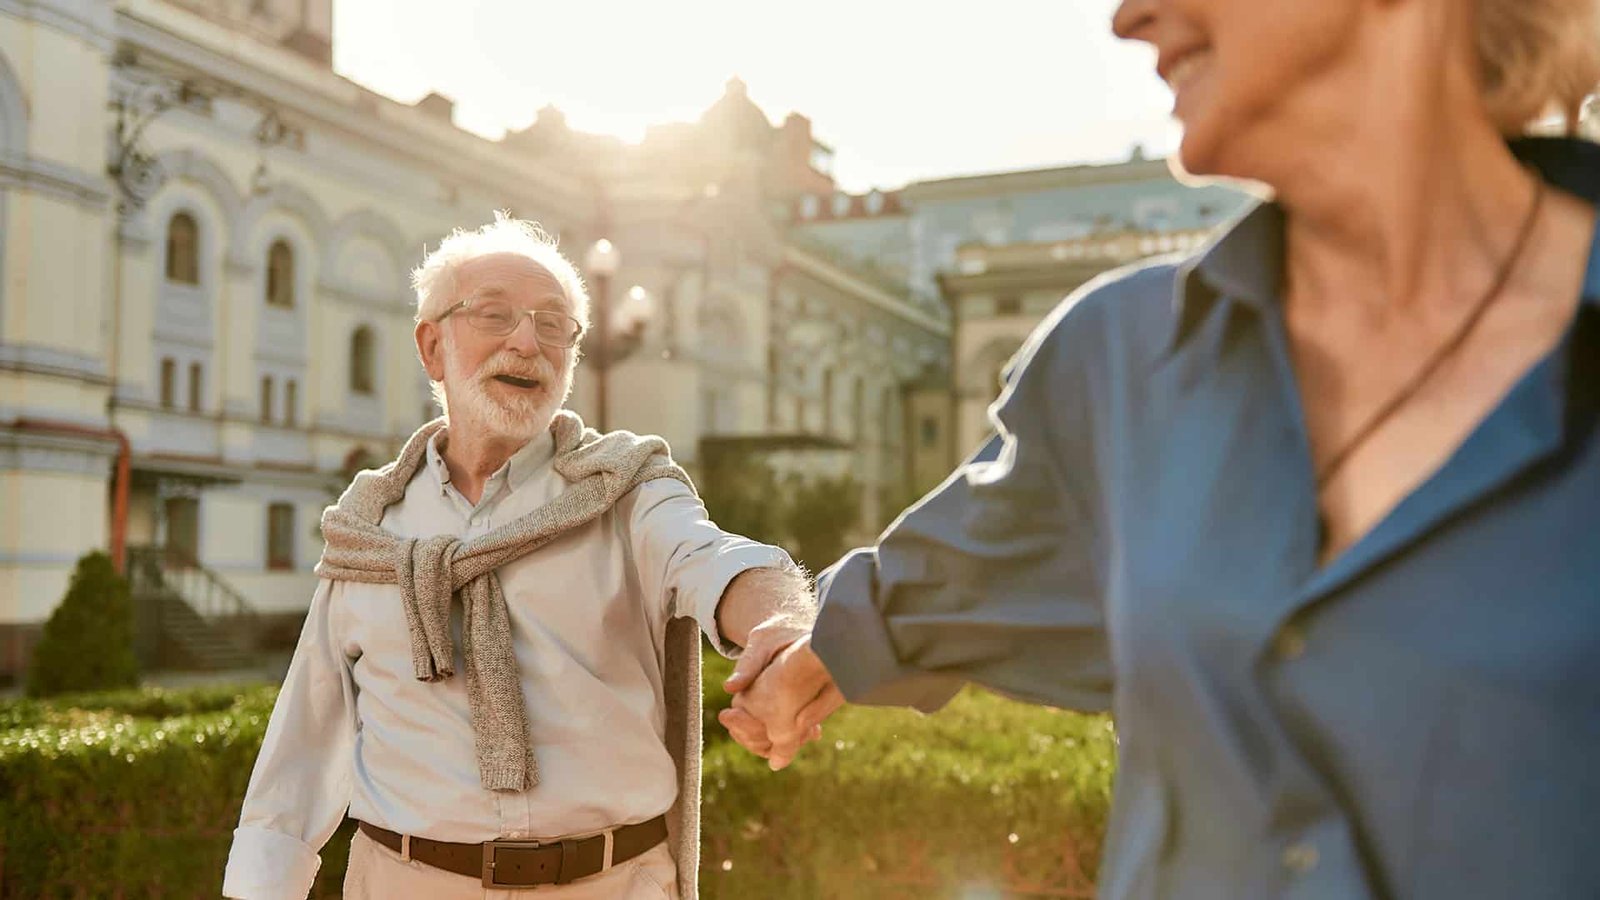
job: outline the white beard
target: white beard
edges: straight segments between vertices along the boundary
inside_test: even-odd
[[[543,356],[527,360],[504,349],[488,359],[473,373],[458,373],[454,364],[454,348],[447,334],[444,344],[446,356],[445,393],[448,399],[448,417],[451,422],[486,430],[495,437],[525,443],[547,429],[556,414],[564,405],[570,393],[573,379],[573,365],[565,366],[558,375]],[[499,374],[510,374],[538,380],[542,386],[540,390],[520,395],[490,395],[489,383]]]

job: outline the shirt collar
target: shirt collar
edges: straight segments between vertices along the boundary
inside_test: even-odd
[[[544,429],[520,449],[490,477],[489,482],[503,481],[508,489],[514,491],[520,488],[533,475],[554,460],[554,439],[551,430]],[[426,457],[429,471],[433,474],[441,494],[450,483],[450,473],[439,449],[439,440],[448,430],[440,430],[430,437],[426,446]]]
[[[1218,299],[1226,297],[1263,309],[1279,303],[1284,263],[1284,211],[1274,202],[1255,203],[1222,229],[1212,243],[1180,267],[1175,281],[1173,325],[1163,349],[1170,354],[1194,332]],[[1600,145],[1586,140],[1565,138],[1524,138],[1510,142],[1510,148],[1520,160],[1536,169],[1548,183],[1600,206]],[[1600,228],[1596,228],[1596,243],[1591,251],[1583,295],[1584,303],[1600,307]]]

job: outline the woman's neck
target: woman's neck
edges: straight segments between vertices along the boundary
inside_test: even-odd
[[[1270,178],[1287,215],[1285,285],[1293,301],[1310,308],[1355,304],[1379,317],[1402,311],[1453,315],[1488,285],[1514,244],[1534,197],[1534,180],[1513,155],[1483,108],[1472,64],[1447,56],[1448,42],[1418,40],[1410,31],[1462,26],[1398,10],[1392,22],[1366,39],[1366,64],[1352,67],[1323,85],[1315,102],[1301,104],[1303,141],[1287,140]],[[1432,46],[1438,58],[1416,60],[1416,48]]]
[[[1330,303],[1357,304],[1380,316],[1392,311],[1451,312],[1471,303],[1505,261],[1532,207],[1536,178],[1515,159],[1499,135],[1484,123],[1458,123],[1456,128],[1430,133],[1389,133],[1387,146],[1377,134],[1365,135],[1356,145],[1374,147],[1376,151],[1327,165],[1321,178],[1315,167],[1280,187],[1278,196],[1287,212],[1285,276],[1289,293],[1298,302],[1315,307]]]

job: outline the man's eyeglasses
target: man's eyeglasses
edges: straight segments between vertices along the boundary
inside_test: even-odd
[[[541,345],[562,348],[573,347],[582,335],[583,328],[576,318],[554,310],[524,310],[503,300],[465,301],[455,304],[433,321],[439,322],[462,310],[469,325],[489,335],[502,337],[512,334],[525,314],[532,317],[536,338]]]

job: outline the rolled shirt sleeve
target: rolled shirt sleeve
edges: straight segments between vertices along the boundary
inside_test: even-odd
[[[261,750],[252,773],[224,874],[223,895],[238,900],[301,900],[307,896],[320,865],[319,851],[342,821],[350,801],[356,719],[355,691],[350,661],[335,638],[332,617],[334,583],[322,579],[314,593],[299,642],[270,719]]]
[[[1098,571],[1094,494],[1082,376],[1064,339],[1072,316],[1064,309],[1043,323],[1012,364],[1003,393],[990,412],[998,433],[972,458],[892,525],[874,547],[854,551],[819,577],[821,609],[812,645],[851,702],[938,709],[968,680],[1020,699],[1072,708],[1103,711],[1110,703],[1111,676]]]
[[[703,503],[687,485],[673,478],[658,478],[643,483],[627,496],[631,549],[646,598],[660,598],[667,617],[691,617],[697,621],[715,649],[724,656],[737,657],[741,648],[723,639],[717,625],[717,609],[725,589],[737,575],[749,569],[793,567],[793,562],[785,550],[724,531],[711,521]]]

